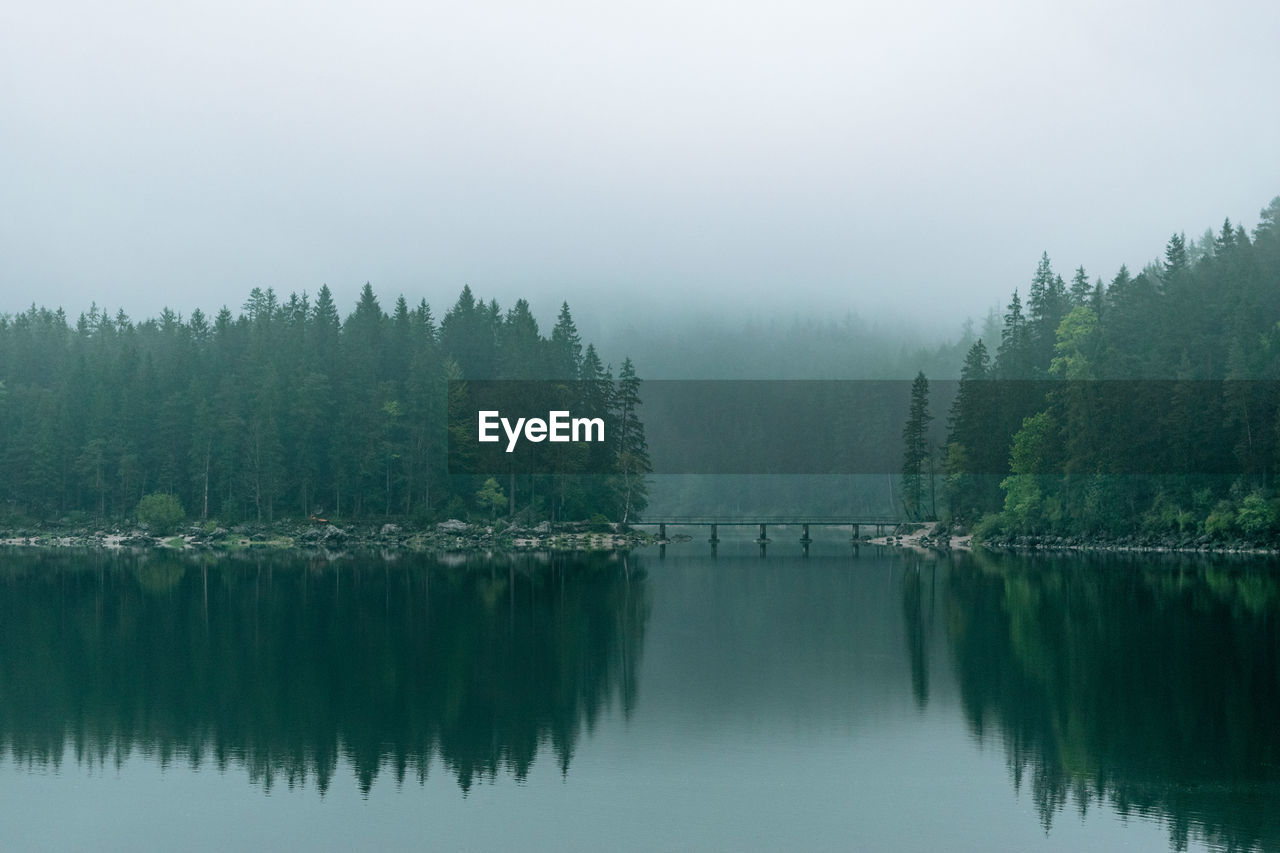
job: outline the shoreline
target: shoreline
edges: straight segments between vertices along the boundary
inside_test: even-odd
[[[1204,536],[1189,540],[1184,537],[1133,534],[1114,538],[1075,536],[1061,536],[1003,535],[975,543],[972,535],[939,534],[937,522],[918,523],[921,529],[907,533],[873,538],[868,544],[906,548],[919,551],[937,552],[983,550],[1028,553],[1043,552],[1187,554],[1271,556],[1280,555],[1280,548],[1246,540],[1217,541]]]
[[[139,528],[126,526],[92,527],[39,523],[10,530],[0,529],[0,547],[27,548],[81,548],[115,550],[127,548],[147,548],[180,552],[229,552],[247,550],[335,551],[350,548],[374,548],[423,552],[438,551],[464,552],[605,551],[627,550],[656,542],[653,535],[635,530],[620,530],[618,524],[606,529],[583,522],[565,523],[553,526],[546,522],[532,527],[504,527],[451,520],[422,527],[393,523],[311,524],[295,522],[239,524],[229,528],[192,525],[161,536]]]
[[[43,522],[0,531],[0,548],[78,548],[101,549],[147,548],[180,552],[227,552],[249,550],[335,551],[350,548],[374,548],[420,552],[599,552],[622,551],[688,540],[682,535],[659,540],[655,534],[611,524],[608,529],[585,522],[568,522],[553,526],[546,521],[532,527],[508,526],[450,520],[426,526],[413,526],[395,523],[310,524],[299,522],[250,523],[224,528],[193,525],[167,535],[154,535],[141,528],[116,525],[102,528]],[[1241,540],[1214,541],[1205,536],[1192,540],[1138,534],[1113,538],[1015,535],[1003,535],[976,543],[972,534],[942,533],[936,521],[902,525],[916,529],[862,540],[863,544],[934,553],[980,550],[1031,553],[1127,553],[1280,556],[1280,547]]]

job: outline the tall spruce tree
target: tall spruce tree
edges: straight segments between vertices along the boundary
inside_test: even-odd
[[[1087,305],[1092,297],[1093,287],[1083,266],[1079,266],[1074,273],[1070,288],[1070,302],[1072,307]]]
[[[552,352],[550,369],[552,378],[578,380],[582,367],[583,352],[581,339],[573,320],[568,303],[564,302],[561,307],[556,324],[553,329],[551,337],[551,346]]]
[[[641,402],[639,391],[641,384],[630,358],[626,358],[621,368],[613,403],[614,421],[617,425],[617,456],[615,461],[620,502],[620,520],[625,524],[636,520],[647,505],[647,486],[645,475],[652,470],[644,428],[639,413]]]
[[[919,372],[912,384],[908,418],[902,433],[904,443],[902,473],[902,492],[904,513],[910,519],[920,519],[927,511],[926,497],[929,484],[925,478],[931,476],[931,456],[928,434],[928,424],[933,419],[928,410],[928,382],[923,372]]]

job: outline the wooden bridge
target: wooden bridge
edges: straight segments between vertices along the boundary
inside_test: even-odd
[[[768,526],[801,526],[800,543],[806,556],[811,543],[810,526],[851,527],[851,538],[854,543],[860,541],[861,527],[874,527],[877,536],[883,535],[885,528],[892,528],[899,524],[899,519],[887,516],[796,516],[792,517],[772,516],[668,516],[651,518],[631,523],[632,527],[657,526],[659,546],[663,549],[668,539],[667,526],[681,526],[710,527],[709,541],[714,552],[719,543],[718,528],[722,526],[758,526],[757,542],[763,554],[769,541]]]

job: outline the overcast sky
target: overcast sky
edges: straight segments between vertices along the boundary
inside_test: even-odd
[[[1028,281],[1043,249],[1065,275],[1078,263],[1109,279],[1121,262],[1141,267],[1177,229],[1194,236],[1227,215],[1251,228],[1280,184],[1280,2],[1257,0],[1195,3],[991,0],[880,3],[626,0],[440,3],[127,0],[108,2],[0,3],[0,313],[43,303],[77,314],[95,300],[135,315],[242,304],[249,288],[272,286],[282,294],[330,285],[346,313],[366,279],[389,306],[397,293],[427,298],[441,314],[465,283],[506,305],[523,294],[545,318],[566,298],[580,315],[718,304],[807,314],[920,310],[928,320],[980,313]]]

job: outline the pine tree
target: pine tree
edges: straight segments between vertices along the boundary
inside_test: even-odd
[[[1029,315],[1028,322],[1030,365],[1030,372],[1025,378],[1044,375],[1048,370],[1058,325],[1066,314],[1068,302],[1065,284],[1061,277],[1053,272],[1047,253],[1043,253],[1038,265],[1030,288],[1027,306]]]
[[[956,394],[948,416],[947,454],[945,468],[947,476],[947,495],[952,516],[961,520],[974,520],[985,510],[995,508],[998,496],[997,486],[1006,444],[999,430],[997,386],[990,382],[991,366],[986,348],[980,338],[967,352]]]
[[[1090,282],[1083,266],[1079,266],[1075,271],[1070,288],[1070,299],[1072,307],[1076,307],[1089,304],[1093,291],[1093,287]]]
[[[498,335],[498,374],[504,379],[525,379],[546,378],[544,342],[540,335],[538,325],[526,300],[520,298],[507,312]]]
[[[1004,318],[1004,325],[997,353],[995,370],[1000,379],[1031,379],[1030,340],[1027,322],[1022,310],[1022,304],[1016,289],[1013,294]]]
[[[1223,255],[1230,252],[1236,245],[1236,233],[1228,216],[1224,221],[1220,235],[1214,240],[1215,250],[1218,255]]]
[[[551,368],[552,377],[562,379],[574,380],[579,378],[582,365],[582,342],[571,315],[568,303],[564,302],[561,307],[557,322],[552,332],[551,341],[553,354]]]
[[[1176,276],[1186,271],[1188,267],[1188,262],[1185,235],[1180,233],[1176,233],[1171,236],[1165,250],[1164,272],[1170,277]]]
[[[925,476],[932,473],[929,465],[931,458],[928,436],[928,425],[932,418],[928,411],[928,382],[921,370],[912,383],[908,418],[903,430],[904,450],[902,472],[902,487],[904,510],[908,518],[919,519],[924,512]]]
[[[620,522],[626,524],[636,520],[647,504],[647,485],[644,476],[652,470],[644,428],[638,412],[641,404],[639,389],[641,384],[630,358],[626,358],[621,368],[613,405],[615,413],[613,420],[617,425],[617,455],[615,464],[620,482],[621,510]]]

